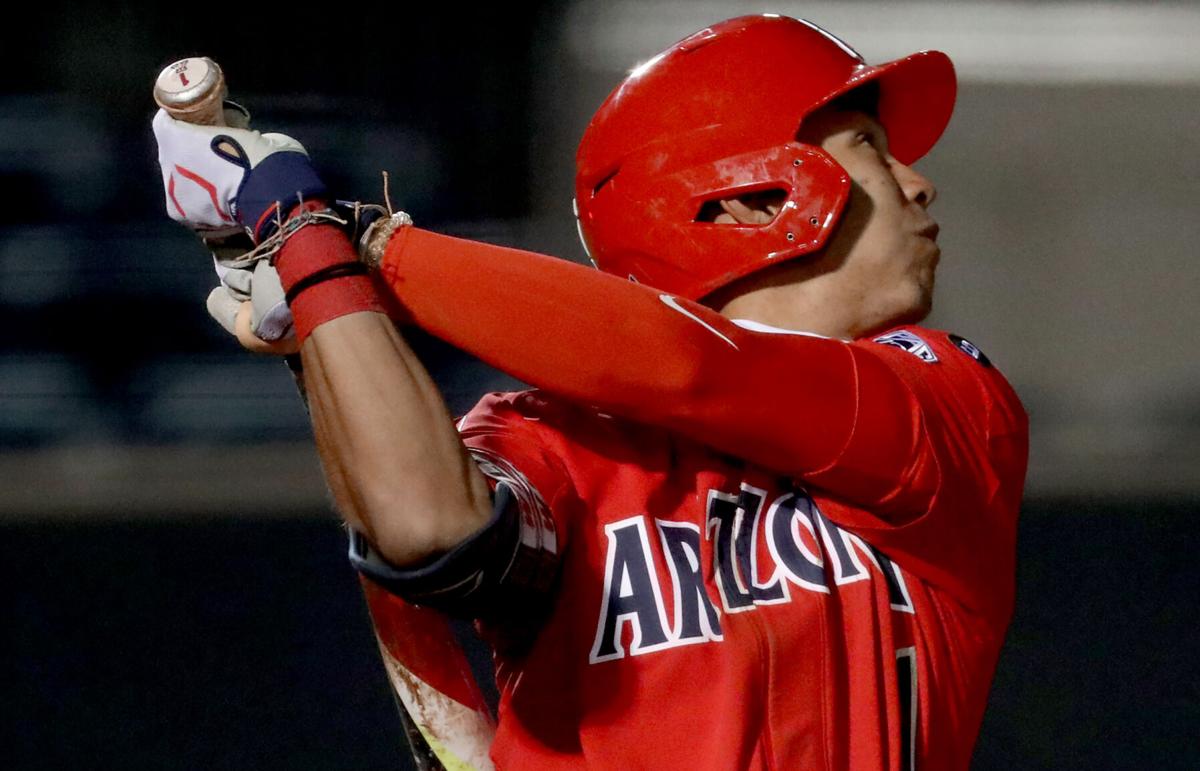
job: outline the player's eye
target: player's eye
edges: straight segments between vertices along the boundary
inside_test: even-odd
[[[855,144],[869,149],[882,158],[887,155],[882,140],[876,133],[869,131],[864,131],[856,134],[855,139]]]

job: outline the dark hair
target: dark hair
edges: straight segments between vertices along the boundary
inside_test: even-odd
[[[841,110],[861,111],[877,118],[878,103],[880,96],[880,89],[877,81],[872,81],[851,90],[839,96],[827,103],[824,107],[830,107]]]
[[[799,137],[805,120],[815,112],[827,109],[862,112],[878,119],[878,104],[880,96],[880,89],[877,82],[872,81],[851,90],[836,97],[816,110],[810,112],[796,129],[796,136]]]

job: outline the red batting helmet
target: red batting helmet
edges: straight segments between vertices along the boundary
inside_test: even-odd
[[[635,69],[601,106],[585,132],[577,154],[576,202],[580,231],[589,254],[600,269],[694,300],[754,271],[820,249],[835,228],[849,195],[850,178],[822,149],[796,141],[802,119],[831,100],[870,81],[879,84],[877,116],[887,132],[892,155],[907,165],[924,155],[942,134],[952,111],[957,86],[952,65],[946,54],[930,50],[877,66],[868,65],[855,50],[810,22],[770,14],[730,19],[693,34]],[[766,225],[720,225],[697,220],[704,203],[768,190],[784,190],[788,196],[778,215]]]

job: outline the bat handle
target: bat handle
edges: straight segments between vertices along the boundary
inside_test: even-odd
[[[162,70],[155,82],[154,95],[156,103],[175,119],[199,125],[224,126],[223,103],[228,93],[223,72],[217,63],[208,57],[190,57],[175,62]]]

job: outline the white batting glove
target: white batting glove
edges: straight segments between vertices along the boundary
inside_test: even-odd
[[[179,121],[160,109],[152,121],[157,144],[167,212],[171,218],[205,234],[245,229],[257,245],[275,229],[275,206],[281,202],[285,211],[299,201],[325,197],[326,190],[301,143],[287,136],[224,126],[202,126]]]

